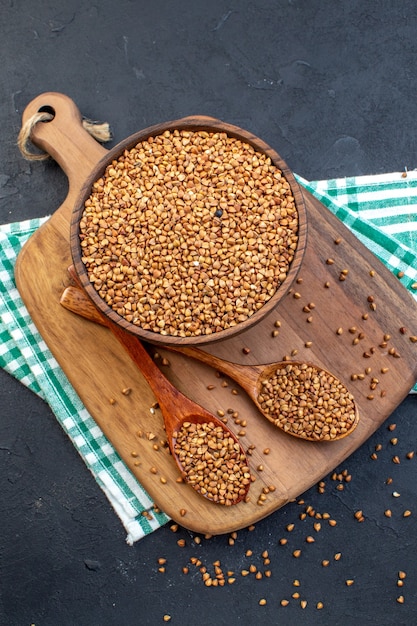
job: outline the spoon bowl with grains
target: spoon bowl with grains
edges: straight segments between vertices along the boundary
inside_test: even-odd
[[[307,217],[302,193],[292,173],[276,152],[261,140],[244,130],[212,118],[197,116],[151,127],[130,137],[111,150],[98,164],[84,185],[73,212],[71,224],[71,249],[73,262],[82,286],[99,309],[114,322],[144,340],[159,345],[187,345],[206,344],[231,337],[255,324],[276,306],[296,278],[306,247]]]
[[[294,361],[287,361],[258,365],[243,365],[229,362],[194,347],[167,348],[179,352],[215,368],[235,381],[244,389],[262,414],[277,427],[290,435],[309,441],[337,441],[352,433],[359,423],[359,413],[353,396],[342,382],[333,374],[321,367],[310,363]]]
[[[237,504],[246,498],[251,482],[251,477],[246,454],[234,433],[219,419],[176,389],[162,373],[140,341],[113,323],[106,320],[106,324],[127,351],[146,379],[155,396],[163,417],[167,440],[173,457],[181,472],[181,477],[201,495],[214,502],[228,506]]]

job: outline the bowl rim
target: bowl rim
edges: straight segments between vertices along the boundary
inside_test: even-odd
[[[110,149],[96,164],[82,185],[72,210],[70,226],[70,245],[73,264],[81,285],[96,307],[112,321],[138,337],[150,343],[160,345],[207,345],[233,337],[250,328],[272,311],[287,293],[297,276],[304,257],[307,239],[307,212],[301,188],[287,164],[274,149],[261,139],[247,130],[212,117],[196,115],[149,126],[129,136]],[[100,296],[89,279],[87,269],[82,260],[82,252],[80,238],[80,222],[85,206],[85,202],[90,195],[94,183],[104,175],[106,168],[126,150],[133,148],[136,144],[153,136],[160,135],[166,131],[180,130],[221,132],[247,143],[270,158],[274,165],[280,170],[289,184],[298,215],[298,234],[297,246],[286,277],[270,298],[261,307],[245,320],[220,331],[211,334],[183,336],[165,335],[154,331],[145,329],[128,321],[108,305]]]

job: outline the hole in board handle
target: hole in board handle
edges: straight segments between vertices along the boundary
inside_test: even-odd
[[[41,120],[46,123],[47,123],[53,120],[55,116],[55,109],[52,107],[48,105],[41,106],[38,110],[39,113],[47,113],[51,115],[52,116],[50,120]]]

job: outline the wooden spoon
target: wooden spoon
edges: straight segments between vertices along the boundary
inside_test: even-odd
[[[202,407],[184,395],[168,381],[146,350],[139,339],[114,323],[99,311],[79,287],[69,287],[64,293],[61,304],[68,303],[68,295],[77,297],[78,304],[83,303],[83,313],[77,309],[78,313],[109,328],[123,346],[146,379],[156,398],[164,420],[167,439],[172,455],[180,470],[184,479],[201,495],[219,504],[234,505],[246,498],[251,482],[250,472],[246,455],[239,441],[232,431],[219,419]],[[192,437],[197,435],[205,440],[206,444],[211,444],[216,438],[216,443],[224,446],[227,451],[223,458],[221,477],[219,473],[218,488],[214,489],[205,487],[210,481],[207,474],[216,472],[214,465],[216,459],[209,459],[195,453],[190,465],[185,449]],[[225,464],[230,463],[233,468],[230,472],[230,480],[224,478]],[[199,476],[195,467],[198,462],[200,467]],[[206,453],[210,455],[210,445]],[[222,486],[221,482],[226,482],[226,487]]]
[[[215,368],[235,381],[243,388],[264,416],[282,430],[293,436],[309,441],[337,441],[352,433],[359,421],[359,415],[356,403],[353,403],[353,418],[346,428],[330,436],[327,432],[320,429],[313,430],[310,434],[305,431],[301,434],[295,430],[294,421],[282,423],[278,420],[276,414],[267,412],[258,399],[267,380],[277,372],[291,366],[300,368],[306,366],[312,368],[318,372],[323,372],[325,376],[337,379],[334,375],[324,369],[315,365],[292,361],[284,361],[270,364],[254,365],[243,365],[229,362],[194,347],[183,346],[177,347],[164,347],[172,352],[178,352]],[[67,287],[61,297],[61,304],[66,308],[92,321],[103,323],[102,315],[94,306],[85,293],[76,287]],[[136,339],[132,337],[132,343]]]

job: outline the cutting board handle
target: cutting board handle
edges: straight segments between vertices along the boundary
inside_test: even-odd
[[[83,184],[95,165],[107,154],[107,150],[86,131],[82,123],[82,116],[76,105],[68,96],[54,92],[47,92],[38,96],[27,105],[22,117],[22,128],[37,113],[45,111],[51,113],[54,117],[49,121],[38,122],[33,128],[30,137],[31,141],[41,149],[50,155],[60,166],[68,177],[69,187],[67,200],[75,200]]]

